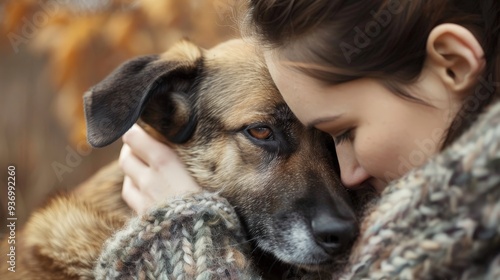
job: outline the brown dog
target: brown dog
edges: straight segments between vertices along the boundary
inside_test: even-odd
[[[233,204],[241,220],[258,249],[285,263],[305,267],[314,267],[329,264],[350,245],[357,233],[357,220],[348,195],[339,183],[331,138],[323,133],[302,126],[286,105],[272,82],[262,57],[255,48],[239,39],[221,44],[210,50],[203,50],[184,40],[163,54],[140,57],[125,63],[84,96],[89,141],[93,146],[102,147],[116,140],[141,118],[155,137],[173,147],[198,183],[205,189],[218,192]],[[91,278],[93,266],[105,239],[122,226],[132,214],[120,197],[123,176],[115,163],[96,175],[71,194],[57,196],[43,208],[34,213],[24,229],[17,238],[17,261],[16,274],[7,271],[3,252],[0,279],[76,279]]]

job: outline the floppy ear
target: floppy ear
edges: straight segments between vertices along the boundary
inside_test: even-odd
[[[143,115],[143,120],[168,138],[172,138],[174,142],[186,141],[194,129],[195,120],[191,110],[187,94],[196,76],[201,54],[199,48],[189,43],[183,42],[162,55],[153,55],[136,58],[124,63],[101,82],[84,94],[84,108],[87,126],[87,134],[88,142],[94,147],[103,147],[115,141],[120,137]]]

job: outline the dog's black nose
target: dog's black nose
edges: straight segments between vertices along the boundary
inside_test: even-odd
[[[312,232],[318,245],[324,249],[329,254],[334,254],[345,248],[347,246],[351,244],[358,232],[357,224],[356,220],[343,219],[332,216],[325,213],[322,213],[315,216],[311,222]]]

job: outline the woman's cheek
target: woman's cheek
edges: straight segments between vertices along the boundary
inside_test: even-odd
[[[366,172],[375,178],[387,182],[398,178],[402,176],[399,171],[400,164],[399,153],[401,148],[398,144],[397,139],[381,137],[379,138],[367,137],[365,138],[357,138],[355,144],[355,149],[359,165],[364,168]],[[376,133],[371,135],[377,135]]]

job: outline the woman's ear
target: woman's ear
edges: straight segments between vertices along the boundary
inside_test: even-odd
[[[478,75],[480,75],[485,65],[484,53],[482,48],[475,36],[467,29],[459,25],[446,23],[436,26],[431,32],[428,38],[427,45],[427,60],[428,64],[443,82],[448,89],[455,92],[461,93],[477,84]]]

